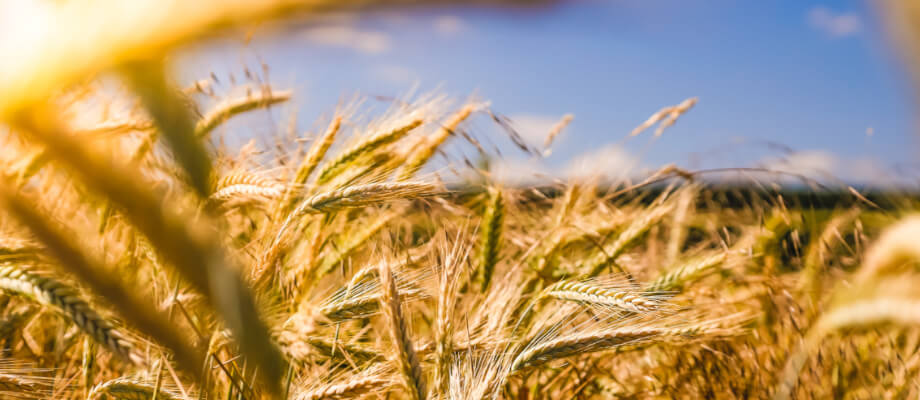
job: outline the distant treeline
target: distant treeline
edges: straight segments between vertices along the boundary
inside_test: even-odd
[[[757,205],[783,206],[793,209],[838,209],[856,206],[872,209],[891,210],[915,208],[920,204],[920,191],[860,189],[855,187],[841,189],[794,187],[773,188],[764,186],[748,185],[705,185],[697,202],[697,208],[702,209],[726,208],[733,209],[747,208]],[[609,196],[610,201],[619,204],[632,203],[649,204],[669,188],[665,185],[657,184],[633,188],[613,187],[601,190]],[[522,190],[520,201],[524,202],[555,198],[564,194],[559,188],[551,186],[537,186],[527,190]],[[452,188],[460,199],[481,192],[481,190],[470,188]]]

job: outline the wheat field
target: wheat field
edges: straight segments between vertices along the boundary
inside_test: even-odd
[[[284,399],[797,398],[916,398],[920,393],[920,298],[917,294],[920,226],[915,197],[885,194],[883,204],[851,188],[836,205],[815,207],[758,185],[724,188],[706,181],[703,174],[667,165],[637,179],[572,178],[537,187],[504,186],[485,165],[451,162],[443,147],[458,143],[493,158],[465,128],[476,116],[504,124],[485,101],[452,99],[436,94],[407,96],[380,113],[357,101],[337,106],[305,133],[281,126],[265,141],[232,148],[224,143],[225,123],[243,114],[266,112],[296,99],[296,92],[255,82],[231,92],[214,91],[214,77],[190,83],[173,81],[163,57],[177,46],[226,28],[278,17],[292,9],[310,13],[353,4],[258,0],[190,10],[168,5],[158,10],[160,25],[143,18],[156,2],[137,2],[121,24],[68,39],[66,32],[80,24],[60,23],[61,36],[36,43],[32,56],[2,64],[0,111],[5,127],[0,154],[0,397],[15,399]],[[694,97],[653,114],[629,135],[659,135],[697,104]],[[567,115],[548,133],[543,148],[523,148],[536,155],[547,154],[572,117]],[[96,2],[76,14],[84,23],[96,7],[121,7],[111,2]],[[85,62],[58,63],[80,51]],[[901,29],[905,48],[910,48],[910,31]]]

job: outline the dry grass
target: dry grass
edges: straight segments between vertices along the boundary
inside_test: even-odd
[[[9,360],[29,361],[43,372],[12,374],[7,390],[35,398],[49,393],[48,385],[15,385],[15,378],[53,380],[52,397],[186,398],[190,396],[264,398],[341,399],[384,395],[399,398],[508,398],[633,396],[806,397],[853,391],[875,395],[914,394],[920,347],[911,291],[880,286],[892,275],[914,276],[916,216],[881,232],[896,219],[892,213],[854,207],[843,210],[798,210],[773,197],[754,197],[742,208],[722,208],[705,185],[674,178],[653,197],[638,189],[611,190],[587,181],[560,184],[554,193],[482,184],[489,171],[472,171],[446,184],[423,170],[434,149],[418,148],[418,137],[445,139],[473,111],[416,103],[363,124],[360,114],[337,114],[305,153],[298,153],[297,138],[281,148],[291,153],[254,160],[202,140],[199,153],[164,152],[187,141],[158,132],[173,125],[156,124],[154,143],[142,155],[112,153],[149,140],[128,131],[84,139],[45,108],[17,120],[11,145],[41,144],[44,162],[35,165],[32,152],[9,156],[2,201],[12,222],[3,226],[2,332]],[[890,376],[840,379],[840,372],[885,366],[897,359]],[[344,147],[335,146],[345,120],[355,129]],[[870,356],[859,349],[882,339],[886,345]],[[416,117],[422,109],[429,121],[448,120],[448,127]],[[168,101],[174,94],[158,94],[147,101]],[[396,160],[413,160],[411,175]],[[126,159],[120,168],[97,169]]]

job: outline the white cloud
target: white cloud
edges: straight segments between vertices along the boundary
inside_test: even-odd
[[[434,21],[434,27],[437,32],[446,35],[453,35],[458,33],[467,29],[467,24],[461,19],[455,16],[444,15],[437,17]]]
[[[616,145],[609,145],[599,149],[581,154],[573,158],[565,169],[565,175],[569,178],[589,178],[601,176],[610,180],[618,180],[626,178],[632,175],[633,170],[639,166],[639,160],[630,154],[620,146]]]
[[[528,114],[516,114],[508,116],[513,126],[519,135],[529,144],[541,148],[547,136],[555,125],[560,121],[563,115],[555,116]]]
[[[808,14],[808,22],[815,28],[824,32],[830,36],[835,37],[846,37],[855,35],[861,32],[863,28],[863,24],[861,18],[857,14],[843,12],[837,13],[823,6],[818,6],[811,9]]]
[[[904,183],[909,181],[906,176],[898,176],[878,159],[867,157],[856,157],[844,158],[826,151],[818,150],[797,152],[783,157],[772,157],[762,160],[759,164],[764,168],[776,171],[797,174],[826,183],[837,183],[841,182],[858,185],[867,184],[875,186],[895,185]],[[779,177],[779,182],[801,182],[798,178],[790,176]]]
[[[535,159],[524,160],[520,159],[495,159],[490,166],[490,171],[492,178],[506,185],[521,186],[532,184],[543,183],[555,178],[546,165],[539,160]]]
[[[302,37],[309,42],[320,45],[328,46],[349,48],[367,54],[377,54],[382,53],[390,49],[391,45],[389,36],[382,32],[365,30],[361,30],[351,25],[341,24],[343,25],[328,25],[312,27],[307,29],[303,32]]]
[[[779,158],[773,157],[763,160],[761,164],[764,168],[777,171],[797,173],[809,176],[818,175],[828,175],[832,174],[837,170],[838,162],[837,157],[827,151],[815,150],[813,151],[804,151],[798,152]]]

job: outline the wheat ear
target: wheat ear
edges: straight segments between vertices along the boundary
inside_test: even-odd
[[[505,211],[504,213],[505,204],[501,190],[494,188],[490,188],[488,194],[488,202],[481,222],[480,233],[480,242],[479,259],[481,278],[481,284],[480,288],[481,292],[485,292],[489,287],[498,259],[499,252],[501,247],[501,242]]]
[[[646,286],[646,291],[656,292],[678,290],[682,289],[684,285],[705,275],[717,266],[725,261],[728,255],[725,252],[721,251],[712,254],[696,258],[682,264],[660,276]]]
[[[564,131],[574,118],[574,114],[565,114],[550,130],[546,137],[544,141],[543,148],[544,146],[543,155],[545,157],[551,155],[552,151],[551,147],[556,137]]]
[[[434,184],[418,182],[406,182],[402,183],[375,183],[360,185],[355,185],[318,194],[303,201],[292,214],[296,216],[307,214],[329,213],[349,208],[363,207],[389,201],[401,199],[410,199],[434,195],[438,193],[438,187]]]
[[[423,120],[420,118],[412,118],[406,123],[393,129],[370,136],[360,141],[351,147],[342,152],[338,156],[326,163],[320,171],[317,179],[317,183],[322,184],[328,182],[342,171],[345,166],[361,156],[388,144],[392,143],[406,136],[409,132],[422,124]]]
[[[658,338],[663,339],[690,339],[710,335],[723,335],[733,333],[729,330],[714,328],[706,324],[697,324],[678,328],[668,327],[664,328],[652,327],[605,329],[597,332],[572,334],[549,340],[539,340],[534,344],[526,346],[515,358],[510,369],[511,374],[519,371],[555,360],[575,355],[607,350],[620,346]]]
[[[117,355],[134,364],[143,364],[143,357],[128,336],[102,317],[82,298],[77,290],[65,284],[48,277],[43,277],[23,270],[11,265],[0,265],[0,289],[29,297],[43,305],[50,306],[69,318],[75,324],[92,338]]]
[[[644,122],[635,128],[630,134],[630,136],[636,136],[646,129],[657,123],[661,122],[655,132],[655,136],[659,136],[663,133],[664,129],[674,124],[679,117],[695,105],[699,98],[693,97],[685,100],[679,104],[674,106],[668,106],[661,109],[650,117]]]
[[[651,298],[644,296],[643,293],[633,288],[627,288],[605,287],[589,281],[582,282],[576,281],[561,281],[548,288],[544,296],[559,299],[613,307],[635,313],[644,313],[654,311],[660,307],[660,303]]]
[[[462,108],[455,114],[448,119],[433,135],[425,138],[406,161],[400,172],[398,180],[407,180],[412,178],[428,161],[435,153],[438,148],[450,137],[461,123],[469,117],[476,108],[474,104],[468,104]]]
[[[234,98],[221,102],[208,112],[196,123],[194,131],[195,136],[200,138],[205,136],[212,131],[223,122],[236,115],[255,109],[268,107],[272,105],[290,100],[292,96],[292,91],[287,90],[283,91],[273,91],[269,88],[254,92],[242,97]]]
[[[324,133],[311,147],[303,161],[297,169],[294,182],[297,184],[305,184],[312,173],[316,168],[324,157],[333,143],[340,129],[342,121],[342,116],[336,115],[327,129]]]
[[[154,397],[159,400],[180,400],[182,397],[178,394],[162,388],[157,389],[155,385],[133,378],[122,377],[116,379],[101,383],[92,388],[86,400],[100,400],[107,397],[122,400],[148,400]]]
[[[437,301],[437,311],[434,330],[435,334],[435,367],[434,372],[436,389],[436,393],[448,393],[450,382],[450,368],[453,357],[454,346],[453,339],[454,330],[453,322],[457,299],[457,293],[462,264],[469,250],[464,251],[459,237],[453,248],[448,251],[442,263],[443,267],[439,276],[439,289]]]
[[[378,392],[392,385],[392,381],[384,377],[376,376],[366,376],[364,377],[355,377],[343,383],[332,384],[295,396],[294,400],[339,400],[357,398],[365,394],[372,392]]]
[[[217,203],[228,203],[232,201],[265,201],[275,199],[281,197],[282,191],[276,188],[268,188],[260,186],[243,184],[238,184],[226,187],[215,192],[209,197],[209,201]]]
[[[6,373],[0,373],[0,394],[4,394],[14,398],[39,398],[39,396],[46,396],[51,393],[45,393],[49,387],[41,382],[26,376],[22,376]]]
[[[379,268],[379,280],[384,293],[380,299],[380,306],[383,311],[389,335],[394,347],[392,354],[392,363],[396,365],[403,382],[411,399],[416,400],[425,400],[427,393],[422,371],[411,340],[406,320],[402,312],[400,297],[395,278],[388,263],[380,263]]]

